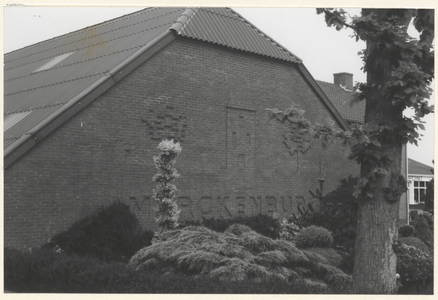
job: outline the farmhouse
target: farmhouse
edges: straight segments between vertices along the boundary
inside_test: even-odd
[[[265,108],[284,109],[294,104],[305,110],[308,120],[347,130],[349,125],[305,67],[300,59],[256,28],[232,9],[224,8],[149,8],[5,54],[4,137],[4,246],[26,248],[42,244],[56,233],[67,228],[75,221],[101,206],[119,200],[129,204],[143,226],[151,229],[155,227],[152,177],[156,172],[152,157],[158,153],[157,146],[162,139],[173,139],[180,142],[183,149],[176,165],[181,177],[176,181],[181,218],[218,217],[226,218],[260,213],[286,215],[296,211],[298,205],[314,201],[309,192],[321,187],[326,191],[334,189],[342,178],[359,173],[358,165],[347,160],[348,151],[334,144],[324,151],[318,142],[312,141],[298,132],[268,118]]]

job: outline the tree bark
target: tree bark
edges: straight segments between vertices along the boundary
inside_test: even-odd
[[[355,249],[355,260],[353,276],[353,289],[356,294],[390,294],[396,292],[396,256],[393,250],[393,244],[397,236],[397,223],[399,208],[399,199],[388,199],[388,189],[396,188],[401,172],[401,164],[402,142],[394,136],[394,138],[380,139],[383,153],[393,156],[394,160],[384,166],[388,175],[376,178],[372,199],[361,199],[358,211],[358,220],[357,237]],[[374,55],[367,63],[367,83],[376,85],[367,98],[365,120],[365,124],[385,124],[394,125],[401,121],[403,110],[391,104],[391,99],[384,99],[381,91],[377,86],[383,85],[390,80],[393,68],[382,53],[382,56]],[[376,166],[364,161],[361,165],[361,176],[365,177]],[[376,54],[379,50],[375,42],[368,40],[366,45],[368,53]],[[376,13],[379,19],[385,18],[385,10],[363,10],[362,14]]]

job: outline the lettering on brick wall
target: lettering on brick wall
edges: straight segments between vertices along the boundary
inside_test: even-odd
[[[129,199],[129,204],[131,211],[133,211],[141,222],[148,219],[152,213],[151,208],[151,197],[147,196],[130,196]]]
[[[195,215],[193,213],[193,202],[191,198],[189,197],[179,197],[177,201],[178,206],[181,211],[180,216],[181,219],[183,220],[190,219],[194,219],[195,217]]]
[[[212,197],[201,197],[198,203],[198,209],[201,214],[208,214],[212,212]]]
[[[180,220],[194,219],[203,217],[230,218],[242,216],[254,216],[260,213],[270,215],[277,213],[281,216],[285,216],[298,212],[298,206],[306,207],[310,202],[317,211],[319,208],[319,199],[313,198],[306,200],[304,196],[278,195],[254,196],[243,195],[227,196],[219,196],[217,197],[204,195],[196,199],[191,197],[186,196],[178,197],[177,202],[178,206],[181,211],[180,216]],[[155,218],[155,210],[156,202],[149,196],[130,196],[129,199],[130,208],[137,216],[142,223],[149,223]]]
[[[163,108],[159,109],[150,109],[148,114],[140,118],[143,122],[147,124],[148,130],[152,140],[159,141],[163,139],[173,139],[179,142],[183,142],[186,135],[187,126],[186,115],[178,114],[172,106],[168,105]]]

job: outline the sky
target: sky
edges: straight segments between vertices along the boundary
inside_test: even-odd
[[[300,58],[315,79],[333,83],[333,74],[341,72],[353,73],[353,81],[364,82],[366,77],[361,69],[362,62],[358,54],[365,46],[363,42],[357,42],[351,36],[353,31],[344,29],[340,31],[327,27],[323,15],[317,15],[314,8],[240,8],[232,8],[266,34]],[[4,33],[3,48],[5,53],[61,35],[65,34],[139,10],[144,7],[67,7],[7,6],[2,8],[4,13]],[[426,124],[426,130],[421,132],[424,136],[417,146],[408,145],[408,157],[431,166],[434,155],[434,113],[425,118]],[[359,13],[360,9],[347,9],[352,16]],[[433,104],[433,97],[428,103]]]

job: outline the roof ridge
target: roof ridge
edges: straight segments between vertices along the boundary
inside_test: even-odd
[[[186,8],[186,9],[181,15],[173,24],[169,29],[174,30],[175,30],[177,34],[181,34],[180,33],[186,26],[190,20],[199,8],[195,8],[195,9],[188,7],[190,8]]]

